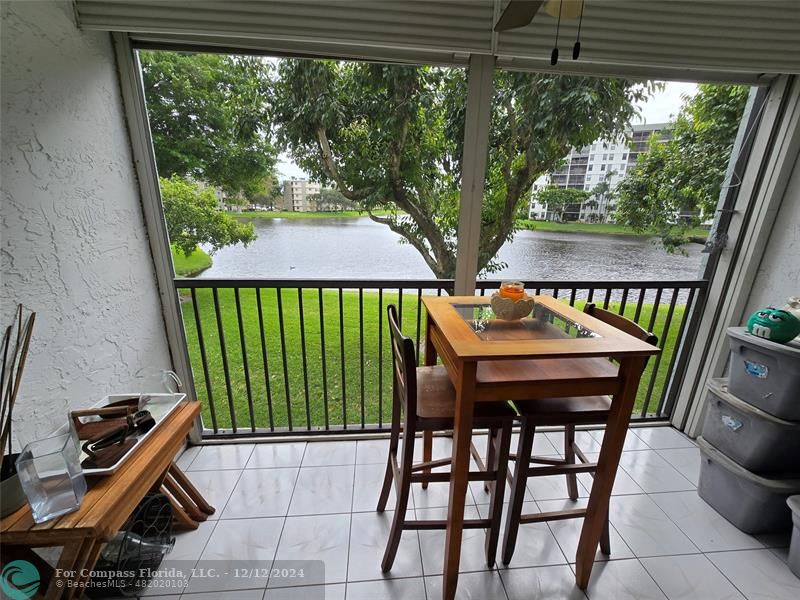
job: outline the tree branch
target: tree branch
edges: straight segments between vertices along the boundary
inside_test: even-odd
[[[508,235],[513,230],[514,218],[521,196],[531,187],[533,175],[536,171],[536,162],[531,152],[527,150],[525,156],[525,164],[518,169],[507,181],[507,189],[499,222],[492,236],[481,236],[481,256],[487,257],[487,261],[494,257],[505,242]],[[479,265],[480,269],[487,265]]]
[[[428,265],[437,277],[450,277],[454,268],[454,259],[441,232],[428,211],[417,205],[407,193],[404,179],[401,172],[402,152],[406,142],[410,126],[410,115],[406,114],[400,129],[400,133],[392,154],[389,158],[389,176],[394,204],[409,215],[417,225],[430,247],[426,246],[422,240],[408,235],[404,229],[395,229],[392,224],[386,223],[392,230],[406,238],[424,257]]]
[[[509,123],[509,134],[506,146],[506,158],[503,169],[504,179],[508,185],[511,179],[511,171],[517,143],[518,133],[515,109],[514,111],[513,100],[509,95],[506,99],[506,107]]]
[[[360,190],[353,190],[348,187],[344,180],[340,175],[336,164],[332,155],[326,131],[324,127],[319,126],[317,129],[317,138],[319,146],[322,166],[328,176],[335,181],[340,192],[347,198],[354,201],[360,201],[366,199],[369,194],[369,190],[364,189]]]
[[[387,226],[392,231],[400,235],[410,243],[421,255],[429,267],[437,277],[441,277],[439,272],[440,267],[435,257],[431,255],[429,248],[425,245],[424,240],[418,236],[414,236],[405,228],[399,225],[394,219],[377,216],[370,210],[368,210],[368,215],[373,221]]]

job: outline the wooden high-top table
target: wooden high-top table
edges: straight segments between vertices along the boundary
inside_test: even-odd
[[[0,521],[0,557],[4,565],[11,561],[21,559],[31,562],[36,566],[42,579],[40,590],[48,599],[80,597],[85,589],[89,573],[98,559],[102,546],[113,538],[145,495],[152,490],[161,490],[166,492],[174,508],[177,526],[196,527],[199,520],[214,512],[173,461],[184,442],[200,409],[199,403],[183,401],[154,432],[135,449],[132,455],[113,475],[88,479],[89,486],[79,510],[40,524],[33,523],[30,509],[27,505]],[[56,577],[52,569],[31,548],[64,546],[56,568],[74,573],[72,577]]]
[[[535,318],[515,322],[485,321],[490,298],[469,296],[439,297],[424,296],[423,301],[427,311],[425,365],[435,365],[438,353],[456,389],[455,421],[443,574],[443,600],[454,600],[456,594],[469,466],[474,402],[520,400],[552,397],[612,395],[613,401],[576,554],[576,583],[582,589],[586,589],[606,517],[612,489],[645,359],[661,351],[549,296],[535,296]],[[609,361],[610,356],[619,362],[618,367]]]

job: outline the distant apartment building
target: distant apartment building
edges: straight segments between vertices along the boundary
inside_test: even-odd
[[[664,140],[669,138],[667,130],[668,123],[634,125],[624,138],[613,140],[600,139],[589,145],[579,149],[573,148],[559,169],[541,177],[533,184],[529,212],[529,219],[552,220],[555,216],[548,208],[535,200],[536,192],[550,185],[587,191],[591,191],[602,181],[608,181],[611,190],[623,179],[628,169],[635,164],[639,155],[647,150],[649,140],[652,134],[661,134],[659,139]],[[585,203],[567,206],[563,214],[564,220],[577,221],[603,222],[608,221],[613,208],[607,195],[596,197],[592,196]]]
[[[286,179],[284,183],[283,204],[282,208],[286,211],[303,212],[309,212],[318,210],[317,203],[312,198],[320,193],[322,187],[319,183],[311,182],[305,179]]]

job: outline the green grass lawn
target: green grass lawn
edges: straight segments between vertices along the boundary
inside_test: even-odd
[[[338,218],[361,217],[368,216],[365,211],[311,212],[277,211],[244,211],[240,213],[230,213],[236,217],[267,219],[325,219]],[[389,211],[376,210],[373,214],[380,215],[386,215]]]
[[[543,231],[570,232],[609,235],[645,235],[650,236],[656,234],[651,232],[638,232],[631,228],[621,225],[610,223],[589,223],[567,222],[563,223],[559,222],[524,220],[518,220],[516,224],[522,229]],[[688,236],[692,237],[707,238],[709,230],[699,227],[690,229],[686,232]]]
[[[227,289],[218,290],[218,296],[229,377],[226,382],[212,290],[199,288],[196,292],[198,310],[210,380],[205,379],[193,304],[187,290],[182,291],[184,320],[197,393],[202,403],[204,426],[212,428],[211,405],[213,401],[218,428],[231,428],[235,414],[239,429],[291,426],[296,429],[321,428],[327,425],[338,426],[346,423],[349,428],[389,421],[391,413],[391,358],[385,308],[390,303],[398,303],[398,292],[385,292],[379,304],[378,292],[343,291],[340,299],[338,291],[284,290],[281,295],[283,322],[282,342],[277,293],[274,289],[262,289],[263,348],[256,290],[240,290],[242,333],[239,328],[234,291]],[[650,411],[655,410],[663,389],[685,307],[677,304],[666,338],[665,349],[655,374]],[[425,330],[424,309],[418,320],[417,294],[403,294],[402,329],[415,340],[420,330],[421,343]],[[643,405],[656,363],[651,359],[642,381],[636,407],[637,414]],[[664,335],[668,303],[662,302],[655,316],[653,330],[661,339]],[[653,305],[643,305],[639,320],[645,327],[650,326]],[[636,309],[635,302],[626,306],[624,314],[633,319]],[[248,383],[253,406],[251,415],[248,400]],[[242,337],[248,365],[243,360]],[[611,303],[612,310],[618,310],[619,304]]]
[[[208,268],[212,266],[212,258],[198,246],[188,257],[181,252],[173,245],[171,248],[172,258],[176,274],[181,277],[188,277],[196,275]]]

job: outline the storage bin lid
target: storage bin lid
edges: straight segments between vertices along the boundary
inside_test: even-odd
[[[800,422],[789,421],[779,418],[735,396],[728,391],[727,378],[717,378],[708,380],[708,388],[711,393],[731,406],[743,412],[754,415],[763,420],[784,428],[795,430],[800,436]]]
[[[748,480],[755,484],[771,490],[775,493],[786,494],[800,494],[800,474],[786,475],[777,477],[758,475],[742,467],[711,444],[701,436],[697,438],[697,442],[702,454],[718,464],[733,474]]]
[[[745,327],[729,327],[727,331],[729,337],[760,347],[773,353],[777,353],[785,355],[800,361],[800,343],[793,341],[786,344],[782,344],[775,342],[750,334]]]

